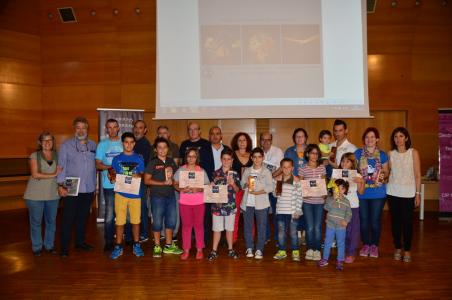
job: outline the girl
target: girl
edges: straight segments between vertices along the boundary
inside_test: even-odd
[[[185,154],[185,158],[186,164],[180,167],[174,175],[174,188],[180,192],[180,213],[182,225],[183,252],[181,256],[182,261],[188,259],[191,246],[191,236],[193,228],[195,232],[196,244],[197,251],[196,256],[197,260],[203,259],[204,237],[204,216],[205,210],[203,188],[188,187],[179,187],[180,171],[193,171],[202,172],[204,177],[204,184],[209,184],[210,182],[206,173],[199,165],[199,154],[197,148],[188,148]]]
[[[319,261],[321,258],[320,250],[321,244],[322,226],[325,197],[303,197],[303,213],[305,222],[306,230],[307,250],[305,259]],[[306,148],[304,155],[307,162],[307,164],[299,170],[300,179],[305,180],[322,178],[326,179],[326,171],[325,166],[321,163],[320,148],[315,144],[309,144]]]
[[[362,148],[355,151],[355,155],[358,162],[358,169],[365,182],[365,190],[363,194],[359,196],[359,203],[361,235],[363,243],[363,247],[360,251],[360,256],[366,257],[369,256],[375,258],[379,258],[379,251],[378,247],[380,238],[381,228],[381,214],[385,203],[386,193],[386,186],[385,182],[389,174],[388,158],[385,152],[381,151],[378,146],[379,137],[379,133],[377,129],[373,127],[368,127],[363,134],[362,139],[364,144]]]
[[[251,158],[253,163],[252,167],[246,168],[242,176],[241,184],[245,190],[243,200],[241,204],[241,208],[244,212],[244,220],[245,222],[244,231],[246,246],[246,257],[248,258],[263,259],[263,250],[265,242],[268,213],[268,208],[270,205],[268,194],[273,191],[272,175],[270,171],[263,166],[264,151],[260,148],[254,148],[251,152]],[[254,243],[253,234],[254,218],[256,218],[257,236],[256,252],[253,256]]]

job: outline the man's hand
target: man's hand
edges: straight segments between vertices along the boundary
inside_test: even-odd
[[[68,193],[67,187],[66,189],[64,186],[59,186],[58,189],[58,193],[60,197],[66,197]]]

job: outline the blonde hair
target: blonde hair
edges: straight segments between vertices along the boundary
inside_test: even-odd
[[[358,170],[358,162],[354,153],[350,152],[346,152],[348,153],[343,154],[341,158],[340,165],[342,165],[342,162],[345,160],[349,160],[352,164],[352,169],[354,170]]]

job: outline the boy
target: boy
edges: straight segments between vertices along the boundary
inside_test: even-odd
[[[336,238],[338,252],[336,269],[343,270],[343,264],[345,257],[345,246],[346,228],[352,217],[352,212],[349,200],[344,196],[348,193],[349,183],[341,178],[334,181],[334,194],[333,198],[328,198],[324,208],[328,212],[326,220],[327,225],[325,237],[323,258],[318,263],[318,267],[324,267],[328,265],[328,262],[330,251],[334,238]]]
[[[184,252],[174,243],[172,239],[177,220],[177,211],[175,193],[172,177],[176,171],[177,167],[173,159],[168,156],[170,145],[167,139],[161,138],[157,138],[154,144],[156,148],[157,157],[150,161],[146,168],[144,180],[146,185],[151,185],[151,209],[153,221],[152,228],[155,243],[153,251],[153,257],[158,258],[162,257],[162,252],[166,254],[174,254],[179,255]],[[163,251],[160,243],[161,233],[163,226],[165,222],[165,236],[166,242]]]
[[[297,230],[298,220],[302,213],[302,195],[300,182],[298,177],[293,176],[293,161],[289,158],[284,158],[280,163],[282,173],[281,177],[277,180],[276,188],[274,192],[277,198],[276,207],[276,214],[278,233],[278,245],[279,249],[273,258],[279,260],[287,258],[286,249],[286,241],[287,229],[289,229],[291,241],[292,260],[296,261],[300,261],[300,253],[298,247],[298,239]]]
[[[127,210],[129,210],[130,218],[130,222],[132,226],[133,244],[133,253],[138,257],[144,256],[144,252],[141,248],[139,241],[141,210],[141,196],[139,191],[136,195],[123,192],[116,192],[115,195],[116,232],[116,244],[112,252],[111,257],[113,259],[119,258],[123,253],[122,242],[124,230],[124,225],[126,221]],[[110,175],[112,183],[116,181],[116,174],[120,174],[136,178],[141,178],[144,171],[144,159],[138,154],[134,153],[135,137],[131,132],[125,132],[121,137],[121,141],[123,145],[123,152],[114,158],[112,162],[113,173]],[[126,179],[126,181],[132,178]]]

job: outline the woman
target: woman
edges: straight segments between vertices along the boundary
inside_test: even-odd
[[[392,233],[395,249],[394,260],[402,260],[402,235],[403,237],[403,262],[411,262],[411,244],[413,227],[412,218],[414,207],[418,207],[420,203],[421,173],[420,168],[420,159],[418,151],[411,147],[411,139],[408,130],[403,127],[398,127],[391,133],[391,146],[392,150],[389,153],[389,160],[390,174],[387,186],[388,203],[390,208],[392,223]]]
[[[303,212],[305,224],[307,248],[305,259],[319,261],[322,257],[320,252],[321,246],[322,228],[325,197],[303,197]],[[319,147],[315,144],[309,144],[306,148],[304,154],[304,158],[307,162],[298,172],[300,179],[305,180],[322,178],[326,180],[326,171],[325,167],[321,162],[321,156]]]
[[[42,132],[38,138],[39,149],[31,154],[29,162],[31,173],[24,196],[25,201],[29,211],[30,229],[33,255],[40,256],[44,245],[45,250],[52,254],[57,254],[54,245],[56,222],[56,217],[59,201],[58,188],[56,177],[59,171],[59,167],[57,167],[57,155],[54,146],[54,138],[52,134],[48,132]],[[45,234],[43,243],[41,226],[43,217],[45,221]]]
[[[369,256],[375,258],[379,258],[379,244],[381,229],[381,214],[385,203],[386,193],[386,186],[385,182],[389,174],[388,158],[385,152],[379,149],[378,142],[380,137],[378,129],[369,126],[364,132],[362,136],[362,140],[364,144],[362,148],[355,151],[355,155],[358,162],[358,170],[362,176],[365,182],[365,189],[363,195],[358,195],[359,199],[359,208],[361,236],[363,245],[359,255],[365,257]]]
[[[263,166],[264,153],[261,148],[254,148],[251,152],[251,157],[254,164],[250,167],[245,169],[242,177],[241,184],[245,190],[242,203],[241,204],[241,208],[244,213],[244,232],[246,247],[246,257],[248,258],[263,259],[263,249],[265,244],[267,223],[268,219],[268,209],[270,206],[269,198],[268,194],[273,191],[272,173],[267,168]],[[257,236],[256,251],[253,255],[254,242],[253,233],[254,221],[256,219]]]
[[[304,152],[305,152],[308,135],[305,129],[301,128],[298,128],[293,131],[292,139],[295,145],[290,147],[285,151],[284,156],[286,158],[290,158],[294,162],[293,175],[297,177],[299,171],[306,163],[304,156]]]
[[[196,257],[198,260],[203,259],[204,237],[204,218],[205,210],[203,188],[186,186],[184,187],[179,187],[179,182],[181,171],[189,171],[200,172],[204,178],[204,184],[206,185],[210,184],[209,178],[204,170],[199,165],[199,154],[197,148],[188,148],[185,154],[185,160],[186,164],[180,167],[174,175],[174,186],[176,190],[180,192],[180,204],[179,208],[182,226],[183,252],[181,256],[182,261],[188,259],[191,246],[192,231],[194,228],[195,233],[196,245],[197,250]]]
[[[248,134],[243,132],[238,132],[240,133],[235,134],[231,141],[231,147],[234,152],[233,155],[233,160],[232,169],[238,173],[240,180],[242,175],[245,168],[252,166],[253,162],[251,158],[252,142],[251,138]]]

